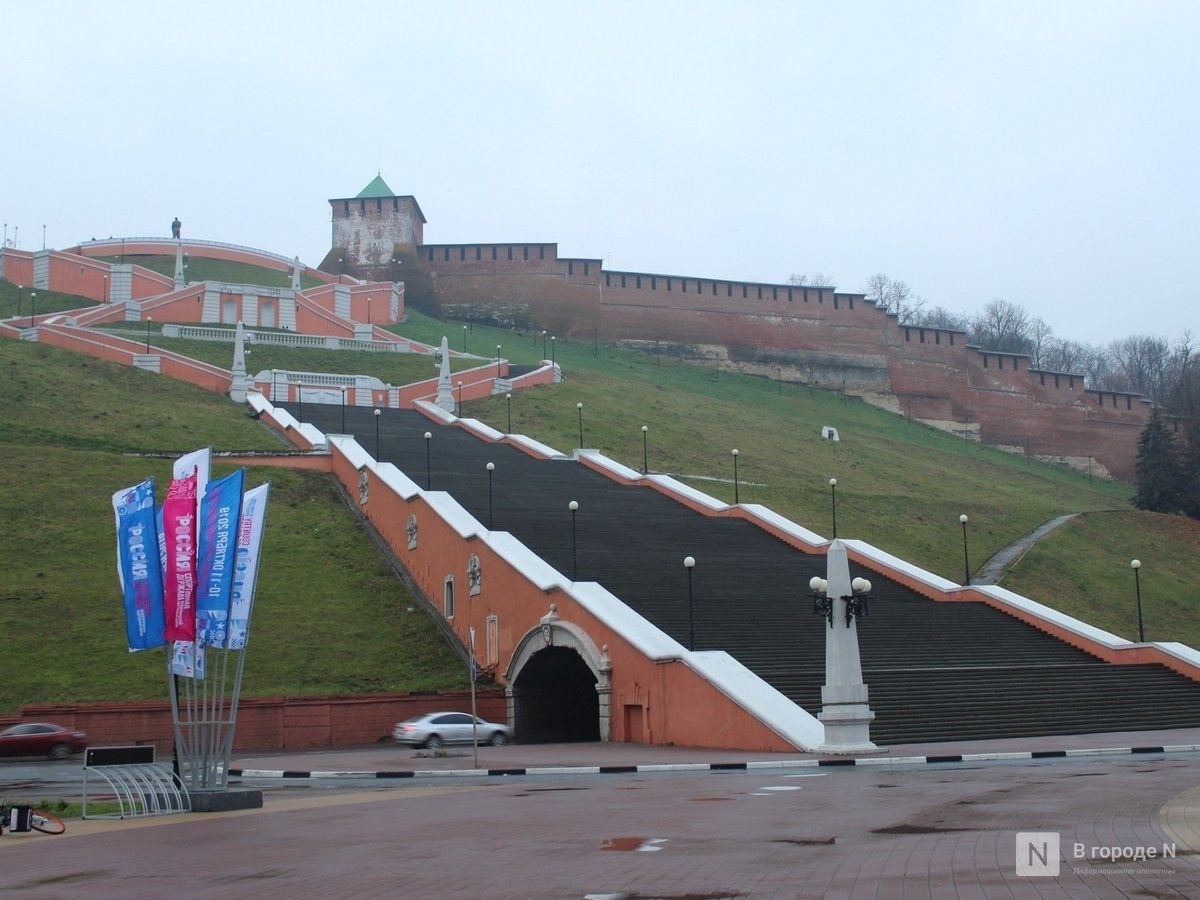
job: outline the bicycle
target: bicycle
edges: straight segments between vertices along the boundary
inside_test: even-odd
[[[65,833],[66,827],[60,818],[48,811],[23,805],[16,805],[9,807],[0,806],[0,836],[6,828],[13,833],[23,833],[31,830],[53,835]]]

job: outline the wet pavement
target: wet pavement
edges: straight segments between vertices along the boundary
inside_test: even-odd
[[[28,897],[113,896],[156,897],[177,889],[194,896],[666,898],[768,897],[1200,897],[1200,729],[895,747],[885,753],[823,761],[815,754],[773,754],[620,744],[519,745],[479,748],[478,765],[470,746],[436,754],[388,745],[302,753],[255,754],[234,758],[242,782],[264,789],[262,810],[138,819],[71,821],[66,836],[12,835],[0,836],[1,891]]]

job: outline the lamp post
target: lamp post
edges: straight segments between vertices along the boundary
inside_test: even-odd
[[[837,478],[829,478],[829,484],[831,491],[832,532],[833,539],[837,539],[836,497]]]
[[[424,437],[426,448],[427,477],[426,480],[426,490],[431,490],[431,441],[432,435],[430,431],[425,431]]]
[[[688,647],[689,651],[694,650],[694,615],[693,592],[693,570],[695,566],[695,558],[691,556],[686,556],[683,562],[687,572],[688,582],[688,637],[689,635]]]
[[[18,284],[17,309],[17,317],[19,318],[21,314],[21,306],[23,286],[24,285]]]
[[[374,412],[375,422],[375,457],[376,461],[379,461],[380,451],[380,423],[381,411],[379,408],[375,408]]]
[[[501,345],[497,343],[496,348],[496,356],[497,378],[501,377],[500,376],[501,350]]]
[[[1144,628],[1140,590],[1140,575],[1141,561],[1137,559],[1133,559],[1130,564],[1135,576],[1135,585],[1137,602],[1138,624],[1139,643],[1144,643]]]
[[[468,345],[468,326],[464,324],[462,327],[463,337],[463,351],[467,353]]]
[[[731,452],[733,460],[735,496],[735,505],[740,502],[739,491],[738,462],[739,451],[735,448]]]
[[[577,580],[577,543],[576,516],[579,505],[577,501],[571,500],[568,505],[571,515],[572,556],[572,580]]]
[[[489,530],[494,529],[493,486],[493,476],[495,467],[494,463],[489,461],[486,465],[486,469],[488,474],[488,486]]]
[[[36,308],[36,291],[31,291],[31,309],[30,326],[31,328],[35,326]]]
[[[152,323],[152,317],[147,315],[146,324],[146,353],[150,353],[150,338]]]
[[[583,421],[582,419],[583,403],[578,401],[577,407],[579,430],[579,447],[582,451],[584,445],[583,430]]]
[[[456,415],[461,417],[462,413],[462,382],[461,380],[456,383],[457,399],[457,404]]]
[[[544,328],[541,335],[543,342],[543,359],[547,358],[547,332]]]
[[[108,279],[108,275],[104,273],[103,278],[103,302],[108,304],[109,300]]]
[[[373,299],[371,294],[368,294],[368,310],[367,323],[370,324],[372,323],[372,301]]]
[[[556,363],[556,337],[552,335],[550,339],[551,343],[551,357],[552,365]]]
[[[958,517],[962,527],[963,539],[964,567],[964,573],[963,586],[970,584],[970,573],[968,549],[968,532],[967,527],[969,519],[966,514],[962,514]]]
[[[641,428],[643,439],[643,474],[648,474],[648,426],[644,424]]]
[[[341,403],[341,433],[346,434],[345,417],[346,387],[340,387]]]
[[[507,415],[507,433],[512,434],[511,415],[511,405],[512,395],[511,391],[506,393]]]

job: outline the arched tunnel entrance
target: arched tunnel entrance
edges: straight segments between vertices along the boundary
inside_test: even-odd
[[[596,688],[597,678],[578,652],[572,647],[548,646],[533,654],[523,666],[512,686],[514,739],[521,743],[546,743],[600,741],[599,700]]]

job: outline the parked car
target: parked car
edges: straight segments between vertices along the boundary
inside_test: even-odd
[[[65,759],[73,754],[82,752],[85,748],[87,738],[85,733],[68,729],[54,723],[25,723],[12,726],[0,732],[0,756],[47,756],[54,759]]]
[[[419,747],[437,748],[450,744],[471,744],[474,732],[479,743],[500,746],[510,743],[512,732],[508,725],[489,722],[469,714],[457,712],[433,712],[397,723],[393,731],[393,739],[397,742]]]

